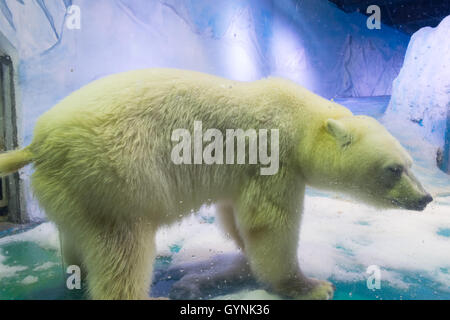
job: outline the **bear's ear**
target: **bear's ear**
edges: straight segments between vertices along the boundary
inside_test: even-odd
[[[341,147],[345,147],[351,144],[352,140],[352,136],[350,132],[346,129],[344,125],[341,121],[333,119],[328,119],[326,122],[326,128],[329,134],[330,134],[335,138],[337,142]]]

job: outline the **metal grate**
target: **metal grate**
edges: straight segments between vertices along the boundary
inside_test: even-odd
[[[3,151],[13,150],[18,148],[18,138],[16,106],[16,101],[14,83],[14,67],[12,59],[9,55],[4,54],[0,56],[0,134],[0,146]],[[26,223],[28,220],[22,206],[21,201],[22,197],[21,193],[20,178],[18,172],[1,179],[0,211],[7,211],[8,221],[15,223]]]

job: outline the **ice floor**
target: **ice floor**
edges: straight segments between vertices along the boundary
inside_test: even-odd
[[[450,177],[432,167],[429,157],[414,146],[422,140],[411,138],[410,134],[386,121],[387,125],[410,151],[417,162],[414,170],[427,189],[433,194],[435,201],[422,213],[400,210],[378,211],[337,195],[307,190],[299,250],[300,262],[306,275],[332,281],[336,285],[335,299],[450,299]],[[279,299],[254,282],[247,274],[246,268],[239,265],[242,260],[232,242],[225,237],[214,223],[214,208],[205,207],[197,214],[168,229],[160,230],[157,235],[158,257],[155,264],[155,273],[152,295],[201,299]],[[0,238],[0,299],[79,299],[84,297],[83,292],[65,290],[65,275],[60,262],[58,235],[54,226],[47,222],[30,230]],[[390,97],[376,97],[361,99],[335,99],[340,103],[349,107],[357,114],[363,113],[380,118],[385,109]],[[377,290],[368,290],[366,283],[368,275],[365,270],[371,265],[378,265],[381,271],[381,288]]]

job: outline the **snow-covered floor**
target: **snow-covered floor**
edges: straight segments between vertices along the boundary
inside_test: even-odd
[[[387,126],[411,152],[416,161],[415,172],[436,200],[422,212],[399,210],[379,211],[338,195],[311,190],[307,190],[298,252],[303,270],[307,275],[332,281],[337,287],[335,299],[450,299],[450,177],[431,166],[432,156],[415,146],[422,141],[414,137],[414,130],[382,119]],[[247,276],[246,266],[237,267],[243,260],[233,243],[223,234],[215,223],[214,207],[204,207],[196,214],[167,229],[160,230],[157,235],[158,257],[155,266],[155,276],[152,295],[159,296],[169,294],[173,297],[236,299],[278,299]],[[51,223],[43,223],[32,230],[0,239],[0,299],[44,297],[53,298],[71,298],[61,288],[62,278],[57,231]],[[366,269],[373,264],[381,269],[381,288],[377,290],[368,290],[366,283],[368,276]],[[353,109],[361,106],[353,100],[341,100],[339,102]],[[387,99],[375,98],[374,102],[380,111]],[[379,116],[382,112],[371,109],[373,116]]]

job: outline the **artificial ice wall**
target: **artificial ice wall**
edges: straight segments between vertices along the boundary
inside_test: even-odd
[[[385,118],[397,124],[398,127],[403,127],[405,121],[414,124],[413,130],[418,131],[417,136],[423,137],[423,141],[414,141],[419,146],[428,143],[437,151],[432,152],[432,157],[437,157],[436,161],[442,170],[450,173],[450,35],[450,16],[446,16],[436,28],[427,27],[422,28],[413,35],[408,46],[402,69],[393,84],[392,96],[386,113]]]

